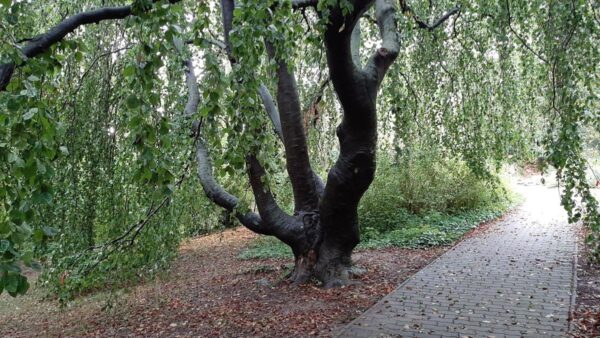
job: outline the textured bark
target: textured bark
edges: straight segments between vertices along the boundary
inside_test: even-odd
[[[331,79],[343,109],[343,119],[337,130],[337,134],[340,144],[340,154],[334,166],[329,173],[326,187],[320,206],[320,215],[322,231],[322,240],[315,269],[316,275],[324,282],[326,287],[348,284],[352,251],[359,241],[358,218],[358,203],[374,178],[377,140],[376,119],[376,103],[377,91],[385,73],[398,54],[399,46],[395,24],[393,7],[387,0],[376,0],[376,15],[383,41],[383,45],[372,56],[366,66],[362,68],[358,57],[359,41],[358,29],[355,28],[361,16],[371,5],[371,1],[354,1],[354,12],[344,18],[339,8],[333,10],[330,18],[331,22],[325,33],[325,42]]]
[[[272,45],[267,42],[267,48],[270,58],[277,60],[277,102],[281,124],[282,136],[286,157],[286,165],[292,186],[295,204],[295,212],[306,211],[313,211],[317,209],[319,200],[317,193],[315,179],[310,163],[306,136],[304,128],[301,108],[295,76],[286,63],[277,59]]]
[[[382,38],[382,47],[375,51],[363,69],[360,63],[360,30],[357,26],[359,19],[374,2],[355,0],[353,4],[354,11],[345,17],[339,7],[332,7],[325,35],[325,41],[330,77],[342,106],[343,118],[337,132],[340,144],[340,156],[329,173],[327,183],[324,188],[321,180],[314,174],[310,165],[306,138],[295,77],[286,63],[278,58],[269,42],[265,43],[269,56],[277,62],[277,106],[266,86],[260,85],[259,92],[265,109],[272,122],[275,131],[284,144],[288,171],[294,192],[295,206],[294,215],[289,215],[281,210],[265,182],[265,171],[253,153],[246,156],[248,175],[259,214],[251,213],[242,214],[237,211],[238,199],[224,190],[214,179],[208,149],[202,137],[199,121],[194,123],[197,150],[198,176],[206,194],[212,201],[226,209],[235,212],[241,223],[253,231],[274,236],[290,246],[295,256],[295,268],[290,277],[296,283],[303,283],[315,277],[321,280],[325,287],[333,287],[350,283],[351,253],[359,241],[357,209],[360,200],[374,178],[377,135],[376,124],[376,99],[378,89],[387,70],[398,54],[399,46],[394,17],[394,9],[389,0],[376,0],[376,15]],[[197,110],[200,98],[192,64],[188,62],[186,76],[188,91],[188,102],[185,113],[187,117]],[[229,60],[232,64],[236,62],[229,44],[229,33],[232,28],[232,14],[235,4],[233,0],[222,0],[223,24]]]
[[[291,247],[295,257],[295,268],[290,277],[296,283],[303,283],[314,277],[320,279],[326,288],[350,283],[351,254],[359,239],[357,216],[358,202],[373,180],[375,169],[375,155],[377,138],[376,121],[376,99],[378,89],[387,70],[398,54],[399,46],[391,0],[376,0],[376,15],[382,38],[382,47],[376,50],[363,69],[360,63],[360,30],[356,27],[360,18],[375,1],[353,0],[354,13],[344,16],[338,6],[331,7],[330,21],[325,33],[325,41],[330,77],[342,106],[343,118],[337,132],[340,144],[340,154],[336,163],[329,173],[326,185],[314,174],[310,165],[306,138],[295,77],[288,65],[276,56],[271,45],[266,43],[269,56],[277,62],[277,105],[264,84],[258,89],[266,111],[284,145],[288,171],[294,192],[295,206],[295,215],[288,215],[280,209],[265,182],[265,171],[255,156],[248,154],[246,160],[248,175],[258,209],[259,215],[252,214],[249,224],[241,218],[242,224],[254,231],[275,236]],[[238,199],[223,190],[213,178],[206,146],[200,136],[198,146],[199,177],[206,193],[215,203],[229,210],[234,210]],[[226,43],[230,44],[228,35],[231,28],[232,12],[235,5],[234,0],[222,0],[223,22]],[[189,100],[197,100],[195,78],[188,71]],[[297,8],[314,6],[317,1],[294,1]],[[228,44],[227,49],[230,62],[236,62]]]

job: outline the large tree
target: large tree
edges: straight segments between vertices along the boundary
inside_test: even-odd
[[[598,126],[597,101],[593,100],[597,74],[588,82],[580,76],[597,67],[598,51],[592,47],[597,39],[596,7],[585,2],[565,4],[541,1],[520,6],[507,1],[479,1],[461,5],[446,1],[409,4],[406,0],[342,0],[240,1],[228,0],[201,2],[139,0],[129,6],[103,7],[65,16],[55,26],[34,37],[23,37],[23,32],[2,31],[4,57],[0,61],[0,108],[20,116],[13,121],[0,115],[7,131],[0,140],[0,155],[15,174],[2,176],[0,233],[5,261],[13,265],[20,259],[31,261],[19,253],[31,224],[35,224],[34,238],[42,239],[53,234],[28,202],[43,204],[50,199],[51,171],[40,168],[50,167],[58,152],[68,152],[54,129],[54,119],[39,112],[49,106],[53,96],[39,94],[45,87],[37,75],[58,76],[66,72],[53,53],[81,52],[67,43],[67,36],[85,25],[126,18],[125,40],[132,43],[96,56],[93,62],[132,48],[123,70],[126,82],[119,97],[123,97],[125,122],[137,165],[136,178],[158,191],[168,191],[150,206],[146,216],[108,244],[133,242],[153,215],[170,201],[173,188],[182,185],[169,170],[169,160],[177,160],[159,151],[174,139],[172,119],[191,128],[199,180],[208,198],[235,215],[241,224],[257,233],[274,236],[291,247],[296,260],[291,280],[300,284],[316,276],[327,288],[350,283],[351,255],[360,239],[357,215],[359,202],[375,176],[379,131],[398,152],[417,135],[461,156],[478,174],[485,175],[490,159],[498,164],[535,136],[527,134],[533,122],[549,123],[542,141],[549,163],[559,168],[559,176],[567,182],[563,202],[576,220],[583,213],[594,227],[598,226],[597,206],[582,175],[586,166],[581,154],[580,125]],[[308,119],[315,118],[327,84],[331,82],[337,101],[330,100],[329,107],[340,112],[341,120],[335,131],[338,141],[337,158],[323,180],[311,163]],[[271,191],[269,156],[277,156],[272,143],[281,143],[293,196],[293,212],[286,213]],[[258,212],[253,212],[218,183],[219,172],[226,168],[228,176],[237,174],[225,162],[241,159],[246,170]],[[17,22],[28,4],[10,1],[0,1],[6,24]],[[219,166],[212,168],[215,147],[206,139],[208,134],[234,148],[219,157]],[[3,268],[3,276],[11,276],[11,294],[23,291],[26,283],[15,269]],[[168,113],[167,99],[177,108],[176,96],[187,91],[184,113],[175,118]],[[224,119],[220,117],[224,89],[232,93]],[[313,53],[325,52],[324,62],[301,55],[300,47]],[[185,73],[185,81],[172,81],[172,67]],[[73,95],[78,95],[88,71],[74,70],[82,78]],[[382,116],[392,121],[393,128],[379,130]],[[89,235],[88,246],[106,253],[106,245],[93,246],[93,234]],[[164,63],[170,52],[180,68]],[[88,165],[90,176],[100,175],[95,165]],[[313,62],[301,74],[297,79],[298,67]],[[110,112],[111,101],[107,97],[104,112]],[[105,79],[109,84],[116,76],[109,74]],[[581,196],[585,204],[575,205]],[[34,141],[42,135],[44,143]],[[108,84],[106,92],[115,90]],[[201,95],[199,85],[206,87]]]

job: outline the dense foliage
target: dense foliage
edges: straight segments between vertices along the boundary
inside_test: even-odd
[[[394,160],[380,160],[376,178],[362,200],[358,211],[361,229],[361,242],[358,248],[377,248],[394,246],[408,248],[416,248],[446,245],[450,244],[481,223],[494,219],[505,213],[518,199],[505,186],[498,176],[493,176],[493,180],[479,178],[460,160],[444,158],[437,152],[421,150]],[[240,254],[241,259],[268,258],[289,258],[292,254],[290,250],[276,241],[261,237],[253,243]],[[401,165],[397,161],[406,165]]]
[[[194,118],[202,119],[204,135],[213,155],[216,179],[241,198],[240,209],[252,207],[253,200],[245,176],[245,155],[253,151],[269,173],[268,179],[282,206],[292,207],[282,150],[257,93],[261,83],[274,89],[273,64],[265,54],[263,38],[274,42],[275,54],[287,61],[296,72],[313,167],[323,176],[339,152],[334,130],[340,120],[339,107],[326,72],[322,33],[327,16],[318,17],[311,9],[293,10],[290,1],[237,1],[230,41],[238,62],[231,64],[224,46],[218,1],[166,1],[134,0],[128,16],[81,27],[34,58],[23,55],[23,46],[69,16],[94,8],[123,5],[121,1],[92,0],[30,1],[0,0],[0,65],[16,64],[15,75],[0,96],[0,279],[0,289],[17,296],[29,288],[21,266],[38,267],[37,259],[46,264],[44,280],[61,290],[76,291],[104,286],[111,281],[145,277],[167,265],[183,236],[209,230],[222,218],[192,178],[195,137],[190,137],[189,119],[182,114],[186,104],[183,60],[193,58],[200,81],[201,105]],[[469,188],[480,194],[492,194],[479,178],[492,179],[494,170],[504,161],[529,160],[541,155],[547,164],[556,168],[563,188],[563,205],[569,210],[571,222],[582,219],[592,228],[591,243],[600,244],[600,216],[586,176],[587,162],[583,150],[585,130],[600,131],[599,87],[599,10],[593,1],[464,1],[443,1],[395,1],[402,45],[399,56],[382,85],[378,104],[380,151],[395,159],[382,171],[395,170],[400,193],[392,202],[415,214],[433,210],[452,213],[477,206]],[[362,21],[363,46],[377,44],[377,28],[369,10]],[[428,191],[460,190],[450,199]],[[435,19],[452,8],[454,14],[435,27]],[[323,11],[336,1],[321,0],[317,6]],[[450,180],[434,183],[438,174]],[[450,159],[451,167],[435,159]],[[420,152],[432,148],[436,156]],[[418,181],[402,179],[422,175]]]

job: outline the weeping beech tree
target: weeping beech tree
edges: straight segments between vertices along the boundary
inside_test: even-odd
[[[17,266],[19,261],[33,264],[27,240],[42,241],[56,232],[43,220],[52,205],[53,162],[69,154],[60,130],[71,95],[77,96],[89,73],[101,57],[110,57],[123,74],[106,76],[106,105],[114,104],[118,113],[102,118],[119,153],[134,154],[115,165],[132,170],[136,188],[152,190],[151,204],[138,221],[108,243],[96,244],[91,232],[88,250],[104,258],[124,243],[132,245],[157,211],[168,206],[187,175],[188,164],[181,166],[192,147],[199,180],[208,199],[234,215],[248,230],[275,237],[291,247],[296,260],[291,280],[301,284],[316,276],[327,288],[350,283],[351,255],[360,239],[357,211],[360,200],[374,179],[378,149],[400,153],[414,143],[432,144],[465,161],[473,171],[484,176],[507,159],[536,151],[558,170],[558,178],[565,182],[563,202],[574,222],[583,217],[593,230],[592,240],[598,240],[598,207],[585,178],[586,162],[582,154],[582,128],[598,128],[598,20],[595,5],[584,2],[533,1],[523,5],[506,0],[472,2],[384,0],[161,1],[137,0],[130,5],[106,7],[105,1],[61,2],[55,6],[7,0],[0,2],[1,15],[0,104],[0,156],[6,162],[6,173],[0,175],[0,221],[1,285],[14,294],[23,293],[28,285]],[[294,207],[288,213],[272,191],[272,177],[281,154],[291,187]],[[257,212],[251,211],[242,195],[237,197],[218,182],[238,175],[246,171]],[[104,34],[116,48],[86,60],[93,41]],[[81,63],[90,67],[72,70],[80,76],[78,86],[71,82],[64,65]],[[49,29],[35,19],[52,12],[58,23]],[[102,170],[87,165],[91,178]],[[34,38],[26,27],[39,33]]]

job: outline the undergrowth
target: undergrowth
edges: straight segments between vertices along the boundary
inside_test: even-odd
[[[371,249],[389,247],[418,248],[449,245],[480,224],[495,219],[506,213],[517,200],[516,196],[506,188],[505,184],[496,176],[484,179],[472,173],[466,165],[459,160],[443,158],[436,152],[412,153],[410,158],[404,158],[398,161],[401,165],[385,160],[380,162],[375,180],[363,198],[359,207],[359,221],[361,236],[361,242],[357,249]],[[273,237],[261,236],[240,253],[239,258],[246,259],[293,258],[290,248]]]

